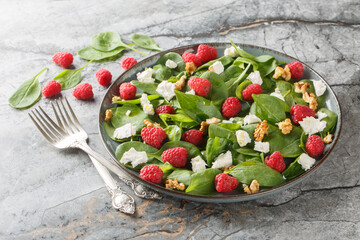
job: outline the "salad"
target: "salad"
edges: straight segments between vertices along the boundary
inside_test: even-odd
[[[210,195],[218,193],[251,194],[283,184],[307,171],[323,156],[326,145],[332,143],[333,131],[337,122],[337,114],[324,107],[327,92],[325,84],[320,80],[302,79],[304,66],[299,62],[286,63],[280,62],[271,55],[253,56],[231,42],[232,46],[219,53],[216,48],[203,44],[199,45],[196,52],[186,52],[182,54],[171,52],[162,55],[153,67],[146,68],[136,74],[136,79],[120,84],[118,96],[113,96],[113,107],[105,111],[104,127],[110,138],[119,143],[115,154],[120,163],[130,169],[139,172],[141,178],[174,190],[197,195]]]

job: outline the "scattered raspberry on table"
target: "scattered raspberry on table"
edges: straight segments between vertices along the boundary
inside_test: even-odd
[[[161,156],[164,162],[169,162],[172,166],[177,167],[183,167],[186,165],[188,156],[188,152],[185,148],[181,147],[175,147],[177,148],[172,148],[164,151]]]
[[[101,69],[96,72],[96,78],[100,85],[105,86],[106,86],[111,83],[112,78],[112,74],[108,70],[104,69]]]
[[[128,82],[126,83],[122,83],[119,88],[120,96],[126,100],[130,100],[134,99],[136,94],[137,88],[132,84]]]
[[[131,57],[126,57],[121,60],[121,64],[122,68],[124,68],[126,70],[135,65],[136,63],[137,65],[137,60],[135,58]]]
[[[298,123],[304,119],[302,118],[309,117],[315,117],[315,111],[306,106],[297,104],[295,105],[293,105],[290,109],[290,113],[292,121],[296,124],[300,124]]]
[[[319,136],[315,135],[311,135],[307,140],[305,145],[305,149],[308,154],[312,157],[316,157],[322,154],[323,151],[325,146],[322,140]]]
[[[54,80],[50,80],[43,89],[42,92],[43,95],[47,98],[49,98],[60,93],[61,91],[61,84]]]
[[[73,96],[78,99],[81,99],[86,100],[84,99],[89,99],[93,98],[94,95],[92,90],[92,86],[88,83],[83,83],[76,86],[73,91]]]
[[[230,175],[223,173],[219,173],[221,174],[216,175],[215,180],[215,185],[216,191],[224,193],[229,192],[230,192],[236,189],[238,185],[238,180],[234,177],[228,176]]]
[[[292,62],[288,64],[287,64],[289,68],[291,73],[291,77],[297,79],[301,78],[303,75],[303,67],[302,63],[298,62]]]
[[[199,130],[193,129],[189,129],[191,130],[185,131],[182,135],[182,140],[194,144],[192,145],[198,146],[202,143],[203,139],[203,133]]]
[[[235,97],[228,97],[224,102],[222,106],[222,115],[228,118],[234,117],[241,111],[242,107],[241,103],[239,99]]]
[[[156,110],[156,112],[159,116],[160,113],[173,114],[175,113],[175,111],[173,107],[169,105],[161,105],[163,106],[159,106]]]
[[[156,148],[161,148],[163,141],[166,139],[167,135],[165,131],[161,128],[157,128],[146,127],[141,130],[141,136],[145,143],[146,143]]]
[[[213,60],[217,58],[217,49],[208,45],[204,44],[200,44],[198,47],[196,56],[197,55],[199,57],[202,62],[207,62]]]
[[[144,166],[140,171],[140,177],[145,180],[153,183],[158,184],[162,182],[163,175],[163,171],[156,165],[147,165],[149,166]]]
[[[262,89],[261,85],[254,83],[249,85],[241,92],[243,98],[248,101],[253,101],[252,94],[262,94]]]
[[[286,166],[283,158],[280,152],[278,151],[276,151],[271,154],[271,155],[266,157],[265,160],[265,164],[275,170],[281,173],[285,170]]]
[[[207,79],[203,78],[196,77],[192,77],[188,82],[189,87],[194,90],[197,95],[204,97],[206,97],[210,91],[211,87],[211,84]]]
[[[71,53],[67,52],[58,52],[53,55],[52,59],[54,63],[63,67],[63,68],[67,68],[68,66],[72,64],[73,60],[73,55]]]

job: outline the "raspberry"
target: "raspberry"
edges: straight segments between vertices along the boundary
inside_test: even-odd
[[[122,68],[124,68],[126,70],[133,66],[133,65],[137,64],[137,60],[131,57],[126,57],[128,58],[124,58],[121,60],[121,64]]]
[[[323,151],[324,149],[324,145],[322,140],[319,136],[315,135],[311,135],[307,140],[305,146],[306,152],[312,157],[316,157],[320,155]]]
[[[303,75],[303,67],[302,63],[298,62],[292,62],[286,65],[289,67],[291,73],[291,77],[297,79],[301,78]]]
[[[63,68],[67,68],[71,63],[72,65],[73,59],[73,55],[71,53],[65,52],[58,52],[53,55],[52,59],[54,63],[63,67]]]
[[[242,107],[241,103],[239,99],[235,97],[230,97],[226,99],[222,106],[222,115],[228,118],[234,117],[235,116],[241,111]]]
[[[119,88],[119,90],[121,97],[127,100],[131,100],[135,98],[136,93],[137,89],[133,84],[126,82],[127,83],[122,83]]]
[[[275,170],[281,173],[285,170],[286,166],[283,158],[280,152],[276,151],[271,154],[271,155],[266,157],[265,160],[265,164]]]
[[[219,173],[221,174],[216,175],[215,180],[215,187],[218,192],[224,192],[222,193],[230,192],[236,189],[238,185],[238,181],[237,178],[233,177],[230,176],[224,173]]]
[[[60,93],[61,91],[61,84],[54,80],[50,80],[43,89],[42,92],[43,95],[47,98],[51,97]]]
[[[110,83],[112,79],[112,75],[111,75],[110,71],[109,71],[105,69],[101,69],[96,72],[96,78],[100,85],[105,86],[106,86]]]
[[[211,88],[211,84],[207,79],[196,77],[192,77],[188,82],[189,87],[194,90],[196,94],[200,96],[205,97],[207,96]]]
[[[262,90],[261,85],[257,84],[253,83],[255,84],[251,84],[246,87],[242,92],[242,94],[241,92],[243,98],[248,101],[252,101],[253,100],[252,95],[253,94],[262,94]]]
[[[217,58],[217,52],[216,48],[210,46],[205,44],[200,44],[198,47],[196,56],[197,55],[199,57],[202,62],[207,62],[209,61]]]
[[[175,147],[177,148],[172,148],[164,151],[161,156],[164,162],[169,162],[172,166],[177,167],[183,167],[186,165],[188,156],[188,152],[185,148],[181,147]]]
[[[293,105],[290,109],[290,113],[292,121],[296,124],[297,124],[304,119],[302,118],[309,117],[315,117],[315,111],[306,106],[297,104],[295,105]]]
[[[191,143],[196,146],[198,146],[202,143],[203,137],[203,135],[201,131],[200,130],[192,129],[191,130],[185,131],[182,135],[182,140],[186,141],[187,142]]]
[[[161,113],[174,114],[175,112],[174,108],[172,106],[168,105],[161,105],[163,106],[159,106],[156,110],[156,113],[159,115]]]
[[[93,97],[94,95],[92,91],[92,86],[88,83],[83,83],[76,86],[73,91],[73,96],[78,99],[89,99]]]
[[[162,182],[163,175],[163,171],[156,165],[146,165],[148,166],[144,166],[140,171],[140,177],[145,180],[153,183],[158,184]]]
[[[186,53],[183,53],[182,57],[185,63],[192,62],[196,65],[196,67],[200,66],[201,64],[201,60],[198,56],[194,54],[189,52],[184,52]]]
[[[146,127],[142,129],[141,134],[142,139],[148,144],[154,147],[159,149],[161,147],[163,142],[167,136],[165,131],[161,128],[156,128]]]

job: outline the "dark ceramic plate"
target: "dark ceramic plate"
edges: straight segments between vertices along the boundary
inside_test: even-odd
[[[310,67],[303,63],[304,67],[304,79],[313,79],[323,81],[327,87],[326,103],[325,107],[338,114],[338,121],[335,130],[333,142],[325,147],[323,159],[317,161],[313,167],[298,177],[279,186],[270,189],[264,190],[258,193],[249,195],[243,194],[219,194],[210,196],[194,195],[167,189],[159,185],[151,183],[141,179],[138,173],[126,168],[118,162],[115,156],[116,147],[120,144],[109,138],[104,128],[103,122],[105,110],[112,107],[112,95],[118,95],[118,89],[121,83],[136,79],[136,73],[143,70],[144,68],[153,66],[162,55],[168,52],[176,52],[180,54],[188,50],[196,50],[199,44],[195,44],[167,50],[156,54],[147,58],[130,68],[117,78],[109,88],[102,101],[99,114],[99,129],[103,144],[114,162],[127,174],[151,188],[160,192],[171,196],[189,200],[205,202],[234,202],[245,201],[260,198],[271,194],[278,193],[293,186],[302,181],[311,174],[324,162],[331,152],[338,141],[341,129],[342,119],[341,110],[336,96],[327,82],[317,73]],[[274,56],[277,60],[289,63],[298,60],[285,54],[268,49],[251,45],[241,44],[236,44],[241,48],[253,55],[257,56],[267,54]],[[218,57],[222,57],[225,48],[230,47],[230,43],[205,43],[218,49]]]

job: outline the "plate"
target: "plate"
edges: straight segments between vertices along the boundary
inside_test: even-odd
[[[334,139],[331,144],[327,144],[324,150],[324,155],[322,159],[317,161],[312,168],[301,175],[279,186],[267,190],[263,190],[258,193],[248,195],[244,194],[223,194],[219,193],[211,196],[194,195],[169,189],[159,185],[148,182],[140,178],[138,173],[127,168],[119,163],[115,156],[116,147],[120,144],[110,139],[104,128],[104,113],[106,109],[113,107],[112,102],[112,96],[120,94],[118,90],[121,83],[130,81],[136,79],[136,73],[143,70],[146,67],[152,67],[163,54],[170,52],[175,52],[181,54],[186,51],[196,51],[199,44],[194,44],[175,48],[155,54],[143,60],[132,67],[119,76],[108,89],[100,105],[99,118],[99,128],[100,136],[105,147],[112,159],[126,174],[147,186],[161,193],[165,194],[183,199],[195,201],[220,203],[227,202],[237,202],[250,200],[259,198],[283,191],[299,183],[318,169],[321,164],[325,161],[332,151],[338,141],[341,129],[342,117],[340,106],[337,98],[334,92],[324,78],[307,65],[303,63],[304,69],[303,79],[311,79],[320,80],[324,82],[327,88],[326,103],[325,107],[336,113],[338,118],[334,133]],[[274,56],[277,60],[286,62],[301,61],[285,54],[272,50],[256,46],[244,44],[236,44],[241,48],[251,54],[257,56],[268,54]],[[218,51],[218,57],[223,56],[224,48],[231,47],[231,43],[203,43],[215,47]]]

